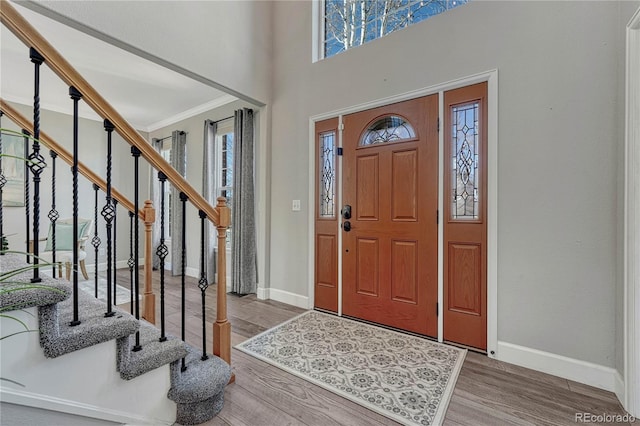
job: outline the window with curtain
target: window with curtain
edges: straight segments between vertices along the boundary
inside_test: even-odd
[[[234,126],[233,119],[229,119],[218,123],[214,141],[215,147],[214,151],[215,159],[215,180],[214,184],[215,190],[215,197],[221,196],[227,198],[227,206],[232,206],[233,198],[233,184],[234,142]],[[227,249],[231,249],[231,226],[227,231]]]

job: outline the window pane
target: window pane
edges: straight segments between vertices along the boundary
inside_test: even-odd
[[[324,21],[324,57],[329,57],[372,40],[444,12],[460,5],[466,4],[469,0],[325,0]]]
[[[394,142],[398,142],[412,139],[416,137],[416,133],[410,123],[398,116],[386,116],[376,121],[365,131],[361,137],[359,145],[364,146]]]
[[[478,163],[479,143],[478,114],[479,102],[451,107],[452,121],[452,144],[451,148],[452,156],[452,218],[466,220],[478,219],[478,188],[479,178]]]
[[[330,218],[335,217],[335,179],[336,175],[335,170],[335,132],[328,132],[320,135],[319,146],[320,154],[319,152],[320,179],[319,186],[320,202],[319,217]]]

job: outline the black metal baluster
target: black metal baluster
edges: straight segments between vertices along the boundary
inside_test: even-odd
[[[113,270],[112,268],[113,274],[113,304],[115,305],[117,304],[116,297],[116,290],[117,286],[116,282],[117,272],[116,274],[117,268],[117,258],[116,254],[117,240],[116,236],[117,234],[116,230],[117,214],[117,205],[118,203],[116,199],[112,199],[113,211],[113,235],[112,240],[113,238],[112,248]]]
[[[57,153],[50,149],[50,155],[52,159],[52,184],[51,188],[52,194],[52,201],[51,208],[48,214],[48,217],[51,222],[51,238],[52,258],[53,268],[52,275],[54,279],[56,276],[56,223],[59,217],[59,213],[56,209],[56,163]],[[58,278],[62,277],[60,272]],[[36,244],[38,242],[33,242]]]
[[[185,317],[186,307],[186,285],[185,281],[186,273],[185,275],[186,265],[186,201],[189,199],[185,193],[181,192],[180,195],[180,199],[182,207],[181,239],[181,339],[186,342],[186,330],[185,325],[186,321]],[[187,367],[186,366],[185,358],[182,358],[181,367],[181,371],[185,371]]]
[[[73,223],[73,235],[74,241],[77,240],[78,232],[78,122],[79,118],[78,111],[78,101],[82,98],[82,94],[72,85],[69,89],[69,94],[73,102],[73,148],[72,185],[73,195],[72,199]],[[72,265],[73,281],[73,321],[69,324],[73,326],[81,324],[78,317],[79,313],[78,298],[78,258],[79,254],[78,249],[78,243],[73,243],[73,261]],[[36,238],[35,231],[34,238]]]
[[[3,149],[2,142],[2,134],[0,131],[0,255],[4,255],[4,250],[3,252],[4,247],[3,242],[4,242],[3,221],[3,189],[7,181],[4,175],[2,165],[2,153]],[[0,110],[0,129],[1,127],[1,118],[3,114]]]
[[[158,172],[158,178],[161,184],[160,193],[161,200],[160,209],[160,244],[157,249],[156,252],[160,260],[160,288],[161,330],[161,335],[159,339],[162,342],[167,340],[165,333],[165,259],[168,254],[168,249],[165,243],[165,186],[167,178],[163,172]]]
[[[129,268],[130,274],[130,314],[133,315],[134,313],[134,266],[135,268],[134,253],[133,236],[134,218],[135,216],[133,212],[129,211],[130,225],[130,256],[127,263]]]
[[[101,213],[106,222],[107,253],[107,282],[106,286],[107,292],[107,311],[104,316],[109,317],[115,314],[112,309],[112,300],[111,295],[112,289],[111,285],[112,281],[112,221],[115,219],[115,210],[112,204],[111,191],[112,148],[112,134],[114,127],[111,121],[104,119],[104,127],[107,134],[107,163],[106,186],[106,202]],[[114,283],[113,292],[113,304],[115,304],[116,292]],[[113,271],[115,273],[115,268]]]
[[[205,211],[199,210],[199,216],[201,220],[201,243],[200,248],[201,252],[200,267],[200,277],[198,286],[201,291],[202,321],[203,354],[201,358],[202,361],[207,360],[208,358],[206,350],[206,332],[205,293],[209,285],[207,278],[207,267],[205,259],[205,222],[207,217]]]
[[[30,212],[30,189],[29,168],[29,164],[26,160],[24,163],[24,173],[25,179],[24,188],[25,192],[24,197],[25,202],[26,228],[26,248],[27,256],[26,254],[27,263],[32,263],[31,255],[33,248],[32,244],[36,244],[39,242],[31,241],[30,237],[31,233]],[[29,158],[29,138],[30,134],[26,129],[22,129],[24,145],[24,158]]]
[[[34,263],[32,283],[37,283],[42,281],[39,275],[39,231],[40,209],[40,201],[39,186],[41,179],[40,175],[46,166],[43,156],[40,153],[40,146],[39,142],[40,128],[40,65],[44,62],[44,58],[33,48],[30,48],[30,58],[32,63],[34,63],[34,104],[33,113],[34,115],[33,126],[34,124],[32,153],[28,156],[30,170],[33,176],[34,190],[33,219],[33,261]]]
[[[134,214],[135,218],[134,229],[134,279],[136,300],[135,301],[135,318],[139,320],[140,319],[139,292],[139,225],[139,159],[141,152],[137,147],[133,146],[131,148],[131,153],[134,159]],[[140,334],[138,330],[136,336],[135,345],[132,350],[134,351],[140,351],[142,348],[140,344]]]
[[[99,186],[95,183],[93,184],[94,194],[94,235],[90,243],[94,246],[95,258],[94,287],[94,294],[95,298],[98,298],[98,268],[99,248],[101,241],[98,235],[98,196]]]

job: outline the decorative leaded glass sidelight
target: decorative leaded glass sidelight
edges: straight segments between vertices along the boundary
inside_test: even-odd
[[[479,218],[478,194],[479,176],[478,164],[479,148],[479,101],[451,107],[452,121],[452,144],[451,148],[452,158],[452,219],[474,220]]]
[[[335,218],[335,187],[336,183],[335,152],[336,133],[332,131],[320,134],[319,139],[319,164],[320,168],[319,179],[319,192],[320,196],[319,211],[320,218]]]
[[[416,133],[410,123],[403,118],[398,116],[390,115],[378,119],[368,127],[361,137],[359,146],[365,146],[410,140],[416,138]]]

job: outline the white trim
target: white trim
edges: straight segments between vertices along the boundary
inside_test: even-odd
[[[308,227],[309,231],[308,236],[308,295],[308,300],[312,309],[315,304],[315,225],[316,205],[315,200],[317,189],[315,186],[315,176],[316,170],[315,166],[316,156],[315,123],[311,118],[309,121],[309,139],[310,143],[309,150],[310,154],[308,160],[309,161],[308,168],[310,175],[308,190]]]
[[[437,325],[438,341],[442,343],[444,340],[444,317],[443,313],[444,305],[444,224],[445,222],[443,218],[444,213],[444,136],[445,132],[443,124],[445,111],[444,108],[444,92],[440,91],[438,95],[438,116],[441,123],[441,131],[438,132],[438,212],[440,217],[438,221],[437,232],[438,243],[437,246],[437,281],[438,293],[437,302],[439,307],[438,312]]]
[[[155,418],[146,418],[121,411],[113,410],[69,400],[4,387],[0,387],[0,394],[2,402],[32,407],[59,412],[120,423],[131,424],[168,425],[172,424],[172,422]]]
[[[272,288],[259,288],[258,298],[261,298],[262,300],[269,299],[295,306],[305,309],[312,309],[314,304],[310,303],[310,298],[283,290]]]
[[[499,341],[498,344],[497,360],[503,361],[588,385],[612,392],[616,390],[617,384],[617,371],[613,368],[600,365],[555,354],[539,350],[505,342]]]
[[[351,107],[312,116],[309,121],[309,131],[311,146],[315,147],[315,123],[326,119],[338,117],[342,119],[343,115],[361,111],[463,87],[482,82],[488,82],[488,166],[488,184],[487,263],[487,352],[490,357],[494,357],[498,344],[497,336],[498,322],[498,281],[498,256],[498,211],[498,74],[498,70],[494,69],[485,72],[393,96],[376,100]],[[313,260],[314,252],[314,211],[309,212],[309,272],[308,293],[313,307],[314,283],[314,264]],[[311,148],[309,158],[309,199],[313,202],[316,192],[315,183],[315,148]],[[443,289],[442,277],[439,270],[439,294]],[[439,318],[438,339],[442,340],[442,331]],[[439,232],[440,244],[442,246],[442,240]],[[341,256],[338,257],[340,268]],[[439,256],[443,255],[439,248]]]
[[[257,290],[256,295],[259,300],[267,300],[269,299],[269,295],[270,289],[265,287],[258,287]]]
[[[487,353],[489,357],[495,357],[498,343],[498,171],[499,167],[498,158],[498,101],[499,97],[498,88],[498,69],[491,71],[487,80],[488,86],[487,90],[488,94],[487,105],[488,111],[487,136],[488,142],[487,165],[488,169],[487,220]]]
[[[640,255],[640,199],[640,78],[640,9],[638,9],[626,27],[626,68],[625,141],[624,234],[624,368],[625,381],[624,394],[622,401],[624,408],[632,415],[640,418],[640,263],[637,259]]]
[[[234,96],[226,94],[211,101],[194,107],[151,124],[141,129],[147,132],[151,132],[174,124],[178,122],[195,116],[202,113],[221,107],[239,99]]]
[[[311,29],[312,33],[312,62],[314,63],[324,58],[324,51],[323,47],[324,43],[324,30],[320,30],[323,28],[324,12],[323,14],[324,6],[324,0],[312,0],[312,25]]]

